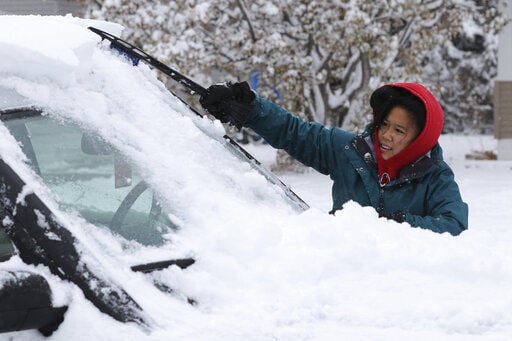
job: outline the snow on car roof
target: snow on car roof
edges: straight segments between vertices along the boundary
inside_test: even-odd
[[[14,16],[4,15],[0,21],[0,57],[2,61],[0,68],[0,72],[8,74],[15,73],[33,77],[42,77],[47,76],[53,78],[59,76],[64,78],[73,68],[90,58],[95,46],[100,38],[83,28],[93,23],[101,28],[114,34],[120,34],[122,29],[120,25],[98,21],[82,20],[71,17],[47,16]]]
[[[17,108],[29,108],[33,106],[32,102],[25,97],[22,96],[14,90],[8,88],[0,87],[0,112],[9,110]]]

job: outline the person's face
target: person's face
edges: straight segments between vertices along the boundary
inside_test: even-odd
[[[393,107],[386,119],[385,118],[378,130],[378,137],[381,154],[384,160],[386,160],[397,154],[408,146],[418,136],[419,132],[414,121],[406,110],[400,107]]]

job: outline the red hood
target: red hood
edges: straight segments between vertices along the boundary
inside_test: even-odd
[[[374,141],[376,148],[375,148],[379,169],[379,175],[381,179],[381,184],[385,184],[390,181],[382,181],[384,175],[384,179],[386,172],[389,176],[389,180],[394,179],[403,167],[414,162],[433,148],[437,143],[443,128],[444,117],[442,107],[432,93],[422,85],[417,83],[394,83],[385,85],[390,86],[399,87],[407,90],[420,99],[425,106],[426,114],[425,127],[415,140],[408,146],[398,154],[387,160],[382,159],[376,136],[377,132],[375,132]]]

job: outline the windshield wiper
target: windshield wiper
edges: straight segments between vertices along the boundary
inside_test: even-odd
[[[140,265],[132,266],[131,269],[133,271],[146,273],[150,273],[150,272],[164,269],[172,265],[176,265],[182,269],[184,269],[195,263],[195,260],[191,258],[185,258],[183,259],[179,259],[164,261],[149,263]]]

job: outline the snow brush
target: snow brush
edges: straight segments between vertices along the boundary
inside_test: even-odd
[[[194,93],[196,93],[200,96],[206,95],[206,89],[189,78],[183,75],[177,71],[167,66],[142,50],[131,44],[113,35],[99,29],[93,27],[89,27],[89,30],[99,35],[103,39],[105,39],[111,42],[111,48],[117,50],[128,57],[132,62],[135,67],[141,59],[149,65],[157,69],[173,79]]]
[[[202,96],[206,94],[206,88],[198,84],[189,78],[159,61],[139,48],[109,33],[94,27],[88,27],[88,29],[100,36],[103,40],[107,40],[111,43],[110,47],[128,58],[135,67],[141,60],[153,68],[157,69],[177,82],[195,94]],[[234,140],[230,137],[224,134],[223,138],[228,142],[225,146],[233,154],[245,160],[271,183],[281,188],[284,192],[286,197],[295,209],[300,212],[309,209],[309,205],[305,202],[285,184],[274,174],[263,167],[264,166]],[[193,112],[198,116],[203,117],[194,107],[175,94],[172,90],[168,89],[176,98],[182,102]]]

